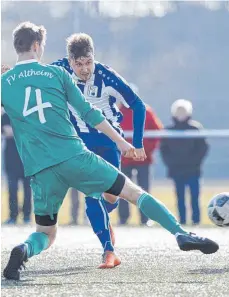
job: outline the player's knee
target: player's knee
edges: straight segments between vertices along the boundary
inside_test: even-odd
[[[134,204],[136,204],[138,199],[144,192],[144,190],[135,184],[128,178],[127,177],[123,188],[121,192],[120,197]]]
[[[104,193],[104,196],[105,200],[112,204],[114,204],[118,201],[118,197],[107,193]]]
[[[115,209],[118,207],[119,203],[119,198],[113,195],[109,194],[105,193],[107,194],[104,194],[104,202],[107,212],[110,213]]]
[[[48,237],[49,235],[49,247],[54,243],[56,238],[57,232],[57,227],[56,225],[54,229],[53,227],[53,230],[49,233]]]
[[[38,215],[35,215],[35,220],[37,225],[36,230],[37,232],[41,232],[46,234],[47,236],[48,234],[49,242],[49,248],[54,242],[56,237],[57,231],[57,214],[54,214],[52,219],[49,215],[42,216]]]
[[[50,247],[54,242],[56,238],[57,230],[57,225],[47,226],[42,226],[37,224],[36,231],[37,232],[45,233],[48,237],[49,239],[49,243],[48,247]]]

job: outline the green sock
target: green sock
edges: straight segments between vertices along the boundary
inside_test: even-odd
[[[186,233],[189,233],[182,229],[179,223],[172,213],[167,209],[165,205],[158,200],[154,198],[150,195],[147,193],[143,193],[139,198],[137,202],[137,204],[140,210],[149,218],[155,221],[161,225],[163,227],[170,232],[175,235],[177,233],[188,234]]]
[[[42,251],[48,247],[49,243],[48,235],[44,233],[38,232],[34,232],[36,233],[32,233],[25,242],[26,245],[27,243],[27,254],[28,258],[33,257],[31,256],[37,255],[42,252]]]

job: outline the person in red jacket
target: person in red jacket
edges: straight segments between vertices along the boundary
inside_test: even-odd
[[[147,157],[144,161],[136,161],[132,160],[122,157],[122,172],[126,175],[131,179],[133,178],[135,172],[137,172],[137,179],[138,185],[144,189],[144,190],[149,191],[149,172],[150,166],[153,162],[153,153],[159,144],[159,139],[153,138],[144,138],[144,146]],[[146,109],[145,130],[157,130],[162,129],[162,124],[155,114],[150,106],[146,104]],[[133,131],[132,115],[132,111],[122,105],[120,110],[123,115],[123,120],[121,124],[123,131]],[[128,219],[130,215],[129,206],[128,202],[122,199],[120,199],[118,212],[119,210],[120,223],[121,225],[126,224]],[[141,224],[145,225],[148,219],[144,215],[142,212],[140,212]],[[127,141],[132,142],[131,138],[127,139]]]

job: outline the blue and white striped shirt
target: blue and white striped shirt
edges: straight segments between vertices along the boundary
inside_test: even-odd
[[[123,132],[120,126],[123,116],[116,104],[117,101],[121,101],[126,107],[131,107],[136,101],[141,101],[137,95],[133,91],[125,80],[112,69],[105,65],[95,61],[95,66],[94,71],[90,79],[86,81],[80,80],[73,72],[70,66],[67,58],[64,58],[52,63],[53,65],[62,66],[71,74],[76,81],[78,86],[87,100],[98,108],[101,109],[104,115],[111,125],[123,136]],[[98,146],[111,146],[115,145],[113,141],[109,139],[106,135],[91,127],[88,124],[81,120],[77,113],[71,105],[68,105],[70,113],[71,120],[78,134],[83,140],[88,147]],[[142,142],[142,139],[137,139],[137,142]]]

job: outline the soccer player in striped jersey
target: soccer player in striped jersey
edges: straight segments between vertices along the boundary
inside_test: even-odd
[[[95,199],[101,200],[101,193],[105,192],[123,198],[137,206],[148,218],[154,220],[176,237],[179,248],[184,251],[199,250],[206,254],[215,253],[219,248],[218,244],[207,238],[200,237],[186,231],[181,227],[176,219],[162,203],[132,182],[116,168],[86,148],[84,144],[77,134],[70,120],[67,102],[71,104],[85,122],[104,133],[114,141],[123,155],[131,158],[136,157],[135,149],[130,143],[126,142],[108,122],[99,110],[87,101],[72,78],[63,68],[50,65],[42,65],[40,61],[44,51],[46,36],[46,29],[42,26],[37,26],[29,22],[19,24],[13,33],[13,42],[18,58],[16,65],[10,70],[3,74],[1,78],[2,94],[2,104],[11,121],[17,148],[25,169],[25,176],[31,176],[31,186],[33,193],[34,209],[36,224],[36,232],[32,233],[24,243],[18,245],[13,248],[8,262],[3,272],[5,279],[20,280],[20,269],[28,259],[39,254],[53,244],[56,238],[58,213],[68,189],[72,187]],[[111,251],[107,251],[106,267],[112,268],[120,264],[120,259]]]
[[[64,58],[52,63],[52,64],[64,67],[73,77],[87,100],[101,110],[103,114],[108,121],[119,134],[123,136],[123,132],[120,125],[122,118],[122,114],[115,103],[120,102],[133,111],[133,124],[134,128],[133,139],[133,144],[136,149],[136,160],[143,161],[146,157],[143,145],[143,135],[145,119],[145,105],[124,79],[119,74],[109,67],[99,62],[94,60],[94,47],[92,38],[89,35],[82,33],[71,35],[67,40],[67,48],[68,58]],[[102,202],[92,197],[86,197],[86,212],[95,233],[98,237],[103,247],[103,263],[99,266],[106,269],[107,263],[107,256],[114,248],[115,236],[105,210],[109,213],[118,206],[119,199],[116,197],[110,197],[114,203],[110,203],[104,199]],[[117,168],[120,169],[121,155],[116,144],[108,137],[81,120],[74,108],[69,104],[71,120],[78,134],[84,142],[89,150],[100,156]],[[105,197],[110,194],[104,194]]]

